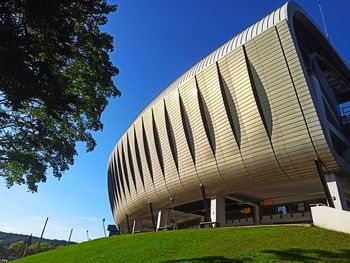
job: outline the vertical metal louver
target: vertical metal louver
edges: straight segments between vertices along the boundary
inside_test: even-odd
[[[163,176],[165,179],[164,169],[164,165],[162,151],[159,136],[158,130],[156,126],[153,109],[152,110],[152,125],[154,137],[154,139],[158,161],[159,161]]]
[[[138,143],[136,134],[136,130],[134,126],[134,139],[135,151],[137,164],[140,176],[143,186],[144,187],[145,187],[144,182],[144,177],[143,173],[141,157],[140,155]]]
[[[123,175],[121,168],[121,164],[119,155],[119,151],[117,149],[117,163],[119,175],[118,178],[119,176],[121,186],[124,194],[124,198],[126,197],[125,192],[125,188],[124,184]]]
[[[118,202],[121,201],[121,191],[119,182],[118,177],[119,179],[119,174],[117,170],[117,166],[115,161],[115,157],[113,153],[112,158],[112,169],[113,179],[116,184],[117,188],[116,187],[117,193],[117,200]],[[119,199],[118,197],[119,195]]]
[[[222,96],[226,113],[228,117],[229,123],[237,144],[240,149],[241,136],[240,133],[240,127],[239,120],[236,108],[232,97],[226,82],[225,81],[220,72],[219,66],[217,62],[216,61],[217,72],[219,79],[219,83]]]
[[[188,116],[183,103],[181,96],[179,95],[180,108],[181,118],[184,130],[186,140],[190,151],[193,162],[196,163],[195,159],[195,155],[194,142],[192,132],[190,125]]]
[[[144,126],[144,122],[142,117],[142,132],[144,148],[145,153],[146,157],[146,161],[149,169],[152,181],[153,185],[154,183],[153,172],[151,160],[151,156],[148,142],[146,132]]]
[[[125,155],[124,151],[123,142],[121,142],[121,152],[122,152],[121,156],[123,168],[125,179],[126,184],[128,189],[129,195],[130,193],[130,186],[129,182],[128,171],[125,159]]]
[[[210,145],[212,151],[215,155],[216,148],[215,137],[210,115],[206,103],[200,90],[198,84],[197,79],[195,76],[196,87],[198,95],[198,97],[197,95],[200,111],[200,112],[206,135]]]
[[[116,192],[115,189],[115,185],[113,183],[111,169],[111,168],[109,164],[107,171],[108,177],[108,192],[110,204],[112,212],[113,214],[114,212],[115,196]]]
[[[137,192],[136,181],[135,177],[135,173],[134,168],[133,161],[131,153],[130,143],[129,142],[129,137],[127,133],[127,148],[128,156],[130,171],[133,182],[136,192]]]
[[[272,116],[270,107],[266,93],[260,79],[249,59],[244,45],[243,48],[245,59],[247,69],[252,89],[258,110],[263,123],[265,129],[270,140],[271,140],[272,130]]]
[[[163,100],[164,104],[165,116],[165,121],[167,133],[167,135],[171,151],[176,167],[176,168],[178,172],[178,161],[177,150],[175,142],[175,138],[174,134],[170,120],[168,112],[166,106],[165,100]]]
[[[119,184],[117,184],[117,175],[112,169],[111,174],[112,175],[111,180],[115,190],[115,197],[118,203],[120,202],[120,193]],[[114,168],[114,163],[113,166]]]

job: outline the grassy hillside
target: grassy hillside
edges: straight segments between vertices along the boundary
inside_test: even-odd
[[[218,262],[222,263],[233,262],[286,262],[290,261],[309,262],[350,262],[350,235],[325,230],[314,227],[296,227],[280,226],[276,227],[240,228],[227,228],[192,230],[159,232],[160,233],[143,233],[132,235],[124,235],[100,239],[60,248],[22,259],[15,262],[53,262],[57,263],[82,262],[200,262]]]

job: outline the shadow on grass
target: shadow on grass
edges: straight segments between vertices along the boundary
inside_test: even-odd
[[[300,261],[308,263],[320,262],[321,261],[331,262],[335,261],[340,262],[350,262],[350,250],[341,250],[337,252],[324,250],[310,249],[295,249],[291,248],[286,250],[266,250],[261,252],[274,255],[279,258],[277,259],[283,261],[287,260],[290,261]]]
[[[251,261],[253,260],[249,258],[235,259],[228,258],[221,256],[208,256],[206,257],[190,258],[186,259],[168,260],[162,262],[164,263],[168,263],[187,262],[194,262],[192,263],[201,262],[222,263],[242,263]]]

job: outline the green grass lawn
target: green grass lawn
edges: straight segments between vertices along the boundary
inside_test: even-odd
[[[124,235],[104,238],[56,249],[36,255],[27,257],[15,262],[53,262],[57,263],[82,262],[210,262],[290,262],[350,262],[350,235],[326,230],[314,227],[282,226],[275,227],[241,228],[227,228],[171,231],[166,231],[155,233],[143,233],[132,235]]]

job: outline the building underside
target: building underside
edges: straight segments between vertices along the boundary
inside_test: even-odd
[[[342,105],[350,100],[350,74],[348,68],[330,43],[307,14],[295,3],[289,2],[233,38],[193,66],[158,95],[136,118],[119,141],[111,155],[108,167],[108,187],[111,207],[116,223],[122,232],[141,231],[164,228],[168,229],[197,227],[209,223],[224,226],[297,222],[311,222],[310,203],[332,203],[327,185],[332,177],[339,187],[342,203],[350,199],[349,119],[342,111]]]

